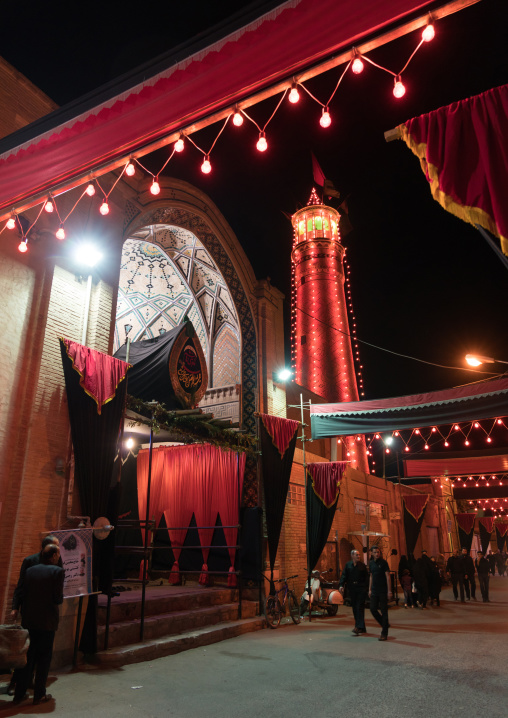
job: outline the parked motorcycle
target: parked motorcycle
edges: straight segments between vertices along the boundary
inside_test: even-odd
[[[339,605],[343,604],[343,598],[339,591],[339,582],[330,580],[328,574],[333,573],[333,569],[331,568],[326,571],[321,573],[317,570],[313,571],[311,575],[311,585],[310,589],[312,609],[319,608],[330,616],[336,616]],[[301,598],[300,609],[300,615],[302,615],[308,610],[309,602],[309,587],[307,582],[304,593]]]

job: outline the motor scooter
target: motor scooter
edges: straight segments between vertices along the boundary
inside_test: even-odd
[[[326,613],[330,616],[336,616],[339,605],[343,604],[343,598],[339,590],[339,581],[331,581],[327,575],[334,572],[331,568],[321,573],[317,570],[313,571],[311,575],[311,597],[310,601],[313,609],[317,608],[321,609],[322,613]],[[307,582],[304,593],[301,598],[300,609],[300,614],[302,617],[308,609],[309,603],[309,588]]]

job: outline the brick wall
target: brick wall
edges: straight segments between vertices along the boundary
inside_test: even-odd
[[[0,101],[2,108],[0,115],[0,137],[4,137],[26,125],[55,110],[58,106],[51,99],[35,86],[23,75],[2,58],[0,58]]]

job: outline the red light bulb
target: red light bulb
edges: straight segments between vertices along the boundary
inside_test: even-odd
[[[100,213],[105,216],[106,215],[108,214],[110,210],[107,201],[104,201],[101,205],[99,209]]]
[[[14,229],[16,224],[15,221],[14,217],[12,217],[8,219],[6,223],[6,228],[11,230]]]
[[[435,29],[434,27],[430,22],[424,29],[422,33],[422,39],[426,42],[430,42],[435,36]]]
[[[205,174],[209,174],[211,171],[211,164],[209,160],[209,156],[207,154],[201,166],[201,171]]]
[[[299,101],[300,97],[298,89],[296,83],[292,85],[292,87],[288,97],[289,101],[293,104],[295,104]]]
[[[54,211],[54,207],[53,202],[49,199],[48,199],[45,204],[44,207],[45,211],[49,213],[51,213]]]
[[[65,230],[64,229],[62,225],[61,225],[59,229],[56,232],[56,238],[60,240],[64,240],[66,236]]]
[[[160,194],[160,186],[157,180],[157,178],[154,178],[151,186],[150,189],[151,194],[156,195]]]
[[[257,141],[256,147],[258,151],[262,152],[266,151],[268,147],[264,131],[263,133],[262,131],[259,136],[258,143]]]
[[[85,191],[87,195],[91,197],[94,196],[95,192],[95,186],[91,183],[89,183]]]
[[[130,160],[126,167],[125,172],[126,175],[129,176],[133,176],[135,173],[135,167],[134,165]]]
[[[352,72],[355,74],[359,74],[363,71],[364,67],[364,64],[360,57],[356,57],[353,62],[352,65]]]
[[[236,127],[240,127],[243,124],[244,120],[242,114],[238,111],[236,111],[233,116],[233,123]]]
[[[331,117],[327,107],[326,107],[322,109],[322,114],[320,119],[320,123],[321,127],[326,128],[330,126],[331,124]]]
[[[175,142],[174,147],[175,151],[178,152],[182,152],[184,149],[184,141],[182,137],[178,137],[180,138]]]
[[[22,253],[28,252],[27,251],[27,240],[25,239],[26,240],[22,240],[18,246],[18,250]]]
[[[400,76],[396,76],[394,79],[394,83],[393,94],[395,98],[399,99],[403,97],[406,91],[405,87],[401,80]]]

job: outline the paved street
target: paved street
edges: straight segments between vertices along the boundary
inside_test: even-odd
[[[353,637],[350,608],[340,607],[338,617],[306,621],[299,626],[285,625],[276,630],[268,629],[176,655],[115,670],[83,670],[73,673],[54,673],[49,690],[57,699],[43,707],[32,707],[30,702],[14,710],[7,696],[0,696],[0,715],[51,715],[68,718],[87,718],[104,715],[110,718],[152,717],[199,718],[279,718],[303,716],[339,716],[343,718],[453,718],[457,716],[507,717],[508,713],[508,677],[506,653],[508,628],[508,578],[496,576],[491,582],[491,605],[480,602],[454,603],[450,588],[442,593],[443,607],[425,610],[395,608],[390,610],[390,637],[387,643],[378,642],[379,629],[372,619],[367,621],[368,635]]]

